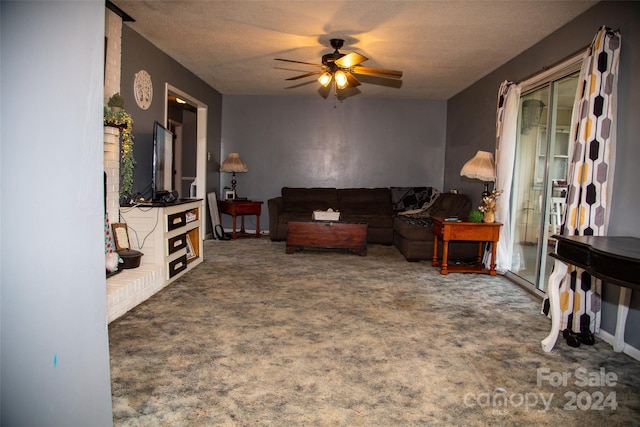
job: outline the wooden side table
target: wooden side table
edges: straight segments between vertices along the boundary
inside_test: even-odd
[[[436,267],[440,267],[440,273],[445,275],[451,272],[468,272],[489,274],[493,276],[496,276],[495,263],[496,246],[499,239],[499,231],[502,224],[497,222],[491,223],[478,223],[459,221],[447,221],[443,218],[434,217],[432,220],[432,228],[434,236],[434,250],[433,254],[432,265]],[[448,247],[450,241],[479,241],[478,256],[477,261],[475,265],[448,265]],[[492,242],[492,249],[490,265],[490,269],[486,270],[482,264],[483,248],[483,242]],[[442,261],[438,261],[438,241],[440,238],[443,242],[443,252]]]
[[[218,200],[218,206],[220,221],[222,224],[222,213],[232,216],[232,239],[236,239],[239,237],[251,237],[260,238],[260,223],[261,207],[264,202],[258,201],[246,201]],[[247,215],[256,215],[256,233],[248,233],[245,231],[244,216]],[[241,215],[241,229],[237,234],[236,230],[236,217]]]

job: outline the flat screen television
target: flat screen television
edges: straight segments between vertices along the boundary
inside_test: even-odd
[[[152,200],[156,201],[161,199],[165,196],[173,191],[172,177],[173,147],[173,133],[156,121],[154,122],[153,139],[153,151],[152,194]]]

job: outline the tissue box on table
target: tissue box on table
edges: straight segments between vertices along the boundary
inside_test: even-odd
[[[332,221],[339,221],[340,213],[339,211],[334,211],[331,208],[326,211],[322,211],[318,210],[313,212],[313,220]]]

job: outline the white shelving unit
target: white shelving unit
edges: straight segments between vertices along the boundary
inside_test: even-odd
[[[144,254],[141,259],[141,265],[156,265],[161,267],[166,286],[184,274],[203,261],[204,213],[204,205],[201,199],[162,207],[140,206],[129,208],[122,208],[121,217],[127,225],[131,249],[138,250]]]

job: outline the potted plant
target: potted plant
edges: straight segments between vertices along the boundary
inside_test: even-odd
[[[118,93],[116,93],[110,97],[107,103],[107,105],[112,111],[117,112],[121,111],[124,107],[124,98]]]
[[[479,210],[478,209],[474,209],[469,212],[468,219],[469,222],[473,222],[478,223],[483,222],[483,217],[484,217],[483,213]]]
[[[133,127],[133,119],[126,111],[121,110],[117,112],[105,107],[103,120],[105,126],[112,126],[120,128],[122,139],[120,157],[121,161],[120,170],[120,194],[131,194],[133,183],[133,175],[135,163],[133,154],[134,136],[132,131]]]

